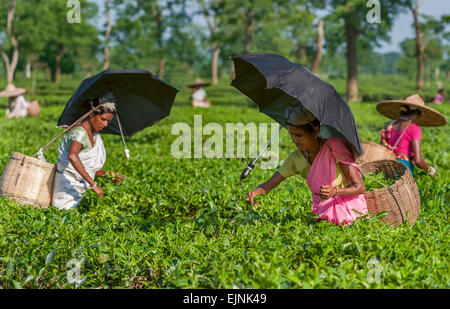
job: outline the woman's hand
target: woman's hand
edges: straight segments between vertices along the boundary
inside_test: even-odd
[[[319,194],[321,198],[322,201],[326,200],[337,195],[337,190],[335,187],[326,185],[322,185],[320,189],[320,193]]]
[[[108,172],[113,174],[115,176],[112,178],[112,182],[115,183],[119,183],[123,181],[124,180],[124,176],[123,175],[119,175],[117,172],[109,171]]]
[[[102,189],[97,185],[95,185],[92,189],[97,195],[98,196],[101,198],[105,197],[104,196],[104,193]]]
[[[96,172],[95,177],[104,177],[109,171],[108,172],[104,170],[100,170]]]
[[[429,166],[427,171],[429,176],[433,176],[435,177],[437,173],[435,168],[431,166]]]
[[[246,198],[251,205],[256,206],[260,203],[259,202],[255,204],[254,199],[256,196],[269,193],[272,189],[279,185],[279,184],[287,178],[284,177],[277,171],[269,180],[264,183],[260,185],[254,190],[246,195]]]
[[[123,181],[124,180],[124,176],[122,175],[120,175],[116,172],[108,170],[109,171],[100,170],[96,173],[96,177],[105,177],[106,174],[111,174],[113,175],[111,179],[112,182],[114,183],[118,183]]]
[[[256,189],[250,192],[246,195],[247,202],[249,202],[252,206],[256,206],[260,203],[259,202],[255,203],[254,198],[259,195],[264,194],[266,193],[263,188],[259,187],[256,188]]]

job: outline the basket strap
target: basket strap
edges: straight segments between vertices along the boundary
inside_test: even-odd
[[[388,189],[388,190],[392,196],[399,210],[400,214],[402,218],[402,223],[406,222],[399,203],[391,186],[387,186]],[[382,183],[373,177],[372,177],[369,175],[365,174],[364,176],[368,177],[377,182],[381,185],[384,186],[386,186],[386,185]],[[374,193],[376,192],[375,190]]]
[[[406,131],[410,125],[412,121],[410,120],[409,119],[408,124],[404,130],[402,132],[398,138],[395,143],[392,147],[393,150],[395,150],[398,144],[403,136],[406,132]]]
[[[41,153],[46,149],[52,145],[53,143],[70,130],[74,127],[82,122],[90,116],[97,108],[97,107],[93,109],[85,114],[62,132],[57,136],[51,140],[48,144],[43,147],[39,149],[40,150],[31,157],[35,157],[40,153]]]
[[[394,199],[398,207],[400,214],[402,218],[402,223],[405,223],[405,219],[398,201],[394,193],[392,188],[389,186],[387,187],[390,193]]]
[[[373,177],[371,177],[371,176],[367,174],[363,174],[363,176],[371,178],[373,180],[384,187],[385,186],[387,185],[379,181]]]

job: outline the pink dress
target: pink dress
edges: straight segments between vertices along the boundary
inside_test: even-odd
[[[421,129],[417,124],[411,123],[407,128],[405,132],[394,151],[396,153],[400,153],[408,156],[410,160],[413,158],[412,140],[416,140],[421,141],[421,133],[422,135]],[[403,130],[399,131],[392,129],[390,134],[390,138],[389,143],[392,146],[396,143],[401,134],[402,134]]]
[[[319,216],[321,220],[326,220],[337,225],[349,225],[359,217],[367,214],[367,203],[363,194],[352,196],[337,196],[321,201],[319,193],[321,185],[327,185],[332,186],[336,172],[336,160],[343,164],[355,167],[361,176],[361,171],[354,161],[353,157],[345,143],[342,139],[333,137],[327,140],[317,155],[310,169],[307,179],[307,183],[312,193],[312,212]]]

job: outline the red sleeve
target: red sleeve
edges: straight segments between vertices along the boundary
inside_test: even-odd
[[[416,140],[420,141],[421,140],[421,136],[422,134],[420,126],[416,125],[414,125],[412,129],[412,140]]]

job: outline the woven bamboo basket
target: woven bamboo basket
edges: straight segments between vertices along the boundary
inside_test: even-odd
[[[34,101],[29,101],[30,106],[28,108],[28,116],[39,116],[40,110],[39,104],[37,100],[32,100]]]
[[[361,142],[361,145],[363,149],[364,153],[363,155],[357,158],[356,162],[359,166],[365,163],[380,160],[395,160],[396,158],[395,154],[390,150],[386,147],[372,142]]]
[[[391,225],[398,225],[408,221],[412,226],[417,219],[420,211],[420,198],[418,189],[413,177],[405,165],[395,160],[380,160],[363,164],[361,167],[362,173],[372,173],[376,174],[383,171],[387,177],[396,179],[395,183],[382,189],[370,192],[366,192],[364,196],[367,202],[369,212],[373,215],[386,210],[388,215],[381,219],[384,222]]]
[[[49,163],[19,153],[13,152],[4,170],[0,183],[0,195],[14,199],[22,205],[32,205],[38,208],[46,208],[51,205],[52,201],[53,187],[53,183],[56,171],[56,165]]]

